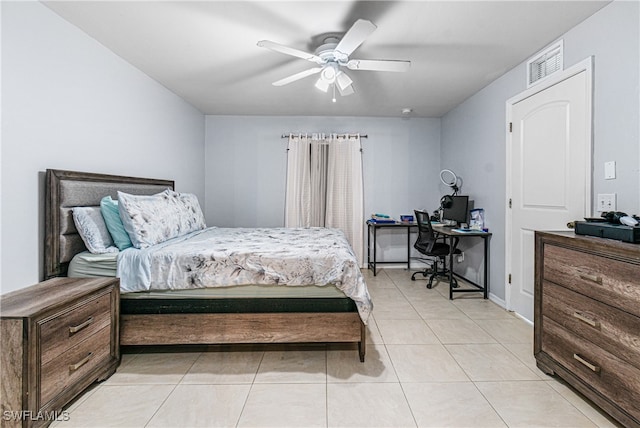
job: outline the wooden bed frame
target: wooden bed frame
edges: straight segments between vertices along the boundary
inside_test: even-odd
[[[360,360],[365,361],[366,328],[357,311],[347,312],[280,312],[250,313],[178,313],[144,314],[120,313],[120,345],[180,345],[203,344],[344,342],[357,342]],[[115,198],[118,190],[133,194],[153,194],[175,186],[173,181],[47,169],[46,175],[45,228],[45,277],[65,276],[69,262],[74,255],[86,249],[72,220],[71,209],[75,206],[99,206],[100,199],[108,194]]]

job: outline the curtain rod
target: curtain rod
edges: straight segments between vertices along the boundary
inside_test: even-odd
[[[355,137],[359,136],[361,138],[368,138],[368,134],[362,134],[332,133],[303,133],[306,135],[321,134],[330,135],[334,135],[351,137]],[[290,135],[295,135],[299,136],[304,134],[302,133],[290,133],[288,134],[282,134],[281,138],[289,138]]]

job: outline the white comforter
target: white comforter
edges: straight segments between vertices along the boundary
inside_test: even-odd
[[[132,292],[152,290],[183,289],[253,284],[297,286],[314,284],[321,286],[333,284],[356,303],[361,319],[366,322],[372,308],[370,297],[355,256],[343,232],[337,229],[317,228],[223,228],[211,227],[143,249],[128,249],[120,252],[118,259],[118,275],[120,279],[122,292]]]

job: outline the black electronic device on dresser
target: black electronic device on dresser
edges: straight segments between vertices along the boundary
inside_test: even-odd
[[[640,243],[640,226],[637,216],[629,216],[623,212],[603,212],[601,217],[591,218],[585,218],[585,221],[575,221],[575,233],[579,235],[584,235],[612,239],[632,243]]]

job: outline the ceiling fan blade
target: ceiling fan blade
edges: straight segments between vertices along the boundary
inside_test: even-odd
[[[306,52],[293,48],[276,43],[268,40],[262,40],[257,43],[257,46],[269,49],[273,51],[293,56],[321,64],[325,62],[323,59],[313,54]]]
[[[362,19],[358,19],[344,35],[336,47],[335,50],[347,56],[357,49],[364,41],[377,27],[370,21]]]
[[[411,63],[410,61],[398,60],[362,60],[354,59],[347,62],[347,67],[352,70],[360,70],[381,71],[404,72],[410,69]]]
[[[272,83],[273,86],[282,86],[288,84],[306,77],[311,75],[319,73],[323,69],[320,67],[316,67],[300,72],[277,81]]]

